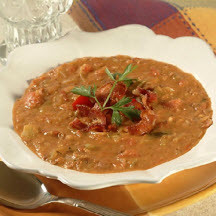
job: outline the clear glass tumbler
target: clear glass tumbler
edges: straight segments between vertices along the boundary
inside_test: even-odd
[[[61,27],[59,19],[59,15],[66,12],[71,7],[73,0],[0,0],[0,17],[4,19],[4,35],[5,43],[7,48],[7,52],[11,52],[16,47],[28,44],[36,43],[45,42],[52,39],[55,39],[61,36]]]

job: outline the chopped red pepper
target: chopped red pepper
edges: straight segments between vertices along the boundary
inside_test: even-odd
[[[92,103],[89,97],[83,96],[79,96],[72,104],[74,110],[77,110],[77,105],[85,105],[89,107],[93,107],[94,103]]]

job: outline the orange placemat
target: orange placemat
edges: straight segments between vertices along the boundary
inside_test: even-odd
[[[166,206],[172,203],[180,200],[205,189],[216,182],[216,162],[207,165],[180,172],[172,175],[159,184],[137,184],[125,186],[116,186],[98,190],[84,191],[77,190],[69,187],[56,180],[48,179],[47,178],[38,176],[48,189],[49,192],[58,196],[69,197],[87,200],[91,202],[135,215],[141,214],[145,215],[146,212],[151,212],[152,216],[152,210],[157,209],[163,206]],[[34,210],[19,210],[11,209],[0,205],[0,216],[51,216],[91,216],[95,215],[76,208],[60,204],[53,203]],[[181,203],[160,211],[161,210],[155,212],[169,212],[177,209],[185,205],[185,203]],[[187,200],[186,204],[191,202]],[[193,199],[192,202],[196,200],[197,199]]]

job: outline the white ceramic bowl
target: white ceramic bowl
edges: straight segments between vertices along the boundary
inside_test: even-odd
[[[156,183],[160,182],[166,177],[178,171],[209,163],[216,160],[216,124],[213,124],[207,131],[204,137],[197,146],[183,156],[145,171],[133,171],[120,173],[102,174],[90,174],[66,169],[52,165],[40,159],[26,147],[18,136],[13,130],[12,117],[12,108],[16,97],[21,96],[28,85],[26,81],[36,77],[61,63],[71,61],[76,58],[87,56],[111,56],[120,54],[127,55],[134,57],[148,58],[174,64],[186,72],[192,73],[203,85],[211,98],[212,103],[212,107],[214,111],[213,121],[216,122],[216,60],[214,55],[209,46],[200,39],[192,37],[183,37],[175,39],[166,36],[156,35],[149,29],[143,26],[137,25],[129,25],[102,32],[94,33],[88,33],[74,30],[59,40],[42,44],[30,45],[19,48],[10,54],[7,66],[0,71],[0,156],[6,164],[12,168],[38,174],[57,179],[70,186],[79,189],[94,189],[123,184],[138,183]]]

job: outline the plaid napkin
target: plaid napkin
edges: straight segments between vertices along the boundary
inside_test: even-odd
[[[70,11],[70,14],[83,31],[100,31],[117,27],[121,25],[130,24],[139,24],[144,25],[152,29],[155,33],[169,36],[173,38],[181,36],[194,36],[199,37],[209,43],[216,54],[216,0],[166,0],[162,1],[156,0],[75,0],[73,6]]]
[[[94,32],[114,28],[121,25],[130,24],[139,24],[144,25],[152,29],[155,33],[167,35],[173,38],[181,36],[190,36],[199,37],[207,42],[212,48],[216,54],[216,0],[168,0],[164,1],[154,0],[75,0],[69,13],[82,30]],[[73,189],[65,185],[58,181],[40,177],[51,193],[58,196],[71,197],[88,200],[92,202],[110,207],[122,211],[132,213],[139,213],[144,212],[146,208],[153,208],[166,200],[166,203],[178,199],[192,190],[190,193],[194,192],[195,188],[200,188],[199,184],[203,185],[204,175],[210,177],[205,177],[206,186],[210,178],[215,180],[216,164],[212,164],[175,174],[159,184],[155,185],[141,184],[125,186],[112,187],[99,190],[87,191],[81,191]],[[69,206],[53,203],[39,208],[35,210],[16,210],[0,206],[0,216],[87,216],[94,215]],[[191,179],[197,179],[195,184]]]

